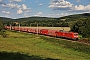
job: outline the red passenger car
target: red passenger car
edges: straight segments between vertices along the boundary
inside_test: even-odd
[[[40,34],[47,35],[48,35],[48,29],[41,29],[40,32]]]
[[[10,30],[10,26],[5,26],[6,29]]]
[[[10,28],[13,30],[15,30],[15,27],[13,26]]]
[[[36,29],[36,32],[34,32],[40,34],[41,29]]]
[[[56,36],[56,30],[48,30],[48,35],[52,36]]]
[[[30,32],[31,28],[27,28],[27,32]]]
[[[26,32],[27,32],[27,28],[20,28],[21,31]]]
[[[15,30],[18,31],[19,31],[19,27],[15,27]]]
[[[34,28],[27,28],[27,31],[31,33],[36,33],[36,29]]]

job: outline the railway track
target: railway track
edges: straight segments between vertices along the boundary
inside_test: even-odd
[[[78,39],[77,41],[69,39],[64,38],[60,38],[48,36],[44,35],[39,35],[42,36],[43,36],[47,38],[55,38],[57,41],[62,40],[69,41],[73,43],[75,42],[80,43],[87,44],[85,45],[90,45],[90,43],[88,42],[81,41],[81,39]]]

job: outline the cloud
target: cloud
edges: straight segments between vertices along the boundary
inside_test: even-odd
[[[53,17],[54,18],[55,17],[56,18],[64,16],[67,16],[69,14],[67,13],[57,13],[59,14],[55,13],[44,14],[41,12],[39,12],[34,15],[32,16],[36,16],[45,17]]]
[[[82,5],[75,5],[65,0],[51,0],[49,4],[50,4],[49,7],[50,8],[54,10],[63,10],[61,11],[65,10],[71,12],[88,12],[89,11],[90,13],[90,4],[86,6]],[[79,2],[81,0],[76,0]]]
[[[3,1],[5,0],[0,0],[0,4],[7,4]]]
[[[24,13],[24,17],[29,17],[31,16],[27,13]]]
[[[85,10],[89,10],[90,12],[90,4],[86,6],[85,5]]]
[[[54,10],[65,10],[63,9],[67,10],[72,9],[70,8],[74,5],[69,2],[64,0],[51,0],[49,8],[52,8]]]
[[[41,15],[42,13],[43,12],[38,12],[37,15]]]
[[[34,1],[37,2],[38,2],[38,0]]]
[[[14,3],[10,3],[6,4],[2,4],[2,7],[13,9],[17,9],[17,14],[21,14],[25,12],[31,12],[31,9],[26,6],[26,4],[19,5]]]
[[[38,5],[41,6],[42,6],[42,2],[41,4]]]
[[[0,0],[1,3],[3,0]]]
[[[80,0],[75,0],[78,2],[80,2]]]
[[[76,5],[74,10],[84,10],[86,8],[82,5],[79,5],[79,6]]]
[[[9,3],[7,4],[2,4],[2,8],[3,7],[14,9],[17,9],[15,8],[20,9],[22,9],[24,11],[28,11],[28,12],[32,9],[28,8],[27,8],[26,4],[18,5],[19,4]]]
[[[57,14],[53,13],[51,14],[47,14],[46,17],[53,17],[57,18],[55,17],[59,18],[57,17],[67,16],[68,14],[69,13],[64,13],[58,14],[60,13]]]
[[[31,8],[27,8],[26,4],[22,4],[22,5],[21,9],[25,12],[31,12]]]
[[[24,4],[22,4],[20,8],[17,10],[17,14],[21,14],[25,12],[26,13],[31,12],[31,9],[30,8],[26,8],[28,7]]]
[[[24,0],[9,0],[9,2],[22,2]]]
[[[40,12],[37,12],[39,13],[35,13],[37,14],[33,16],[44,16],[42,14],[44,13]]]
[[[17,14],[22,14],[23,12],[20,8],[18,11],[17,9]]]
[[[76,5],[74,6],[73,7],[70,11],[74,11],[81,12],[79,11],[84,12],[90,11],[90,5],[85,6],[83,5],[77,5],[79,6]]]
[[[27,6],[24,4],[22,4],[22,9],[25,10],[27,9]]]
[[[16,13],[16,17],[18,14],[20,16],[29,14],[31,12],[31,8],[29,8],[26,4],[24,4],[25,0],[7,0],[7,1],[6,0],[0,0],[0,6],[1,6],[2,10],[0,10],[2,14],[6,14],[10,16],[15,16],[15,14],[14,15],[12,15],[12,13]],[[11,11],[11,10],[14,10],[14,12]],[[4,9],[7,9],[7,10]],[[7,10],[9,10],[7,11]],[[6,2],[7,2],[7,3]],[[11,11],[11,12],[10,12]]]
[[[8,4],[2,4],[2,7],[11,8],[11,9],[14,8],[20,8],[22,6],[17,4],[11,3]]]
[[[3,0],[0,0],[0,4],[4,3],[3,2]]]
[[[6,14],[10,14],[10,12],[8,11],[4,11],[3,9],[2,13]]]

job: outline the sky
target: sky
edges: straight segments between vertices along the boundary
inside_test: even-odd
[[[4,17],[16,19],[18,18],[22,18],[35,16],[46,17],[52,17],[56,18],[60,17],[65,16],[76,14],[89,13],[90,13],[90,0],[0,0],[0,17]]]

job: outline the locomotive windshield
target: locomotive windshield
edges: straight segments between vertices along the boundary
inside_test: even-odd
[[[74,36],[77,36],[78,34],[79,33],[74,33]]]

